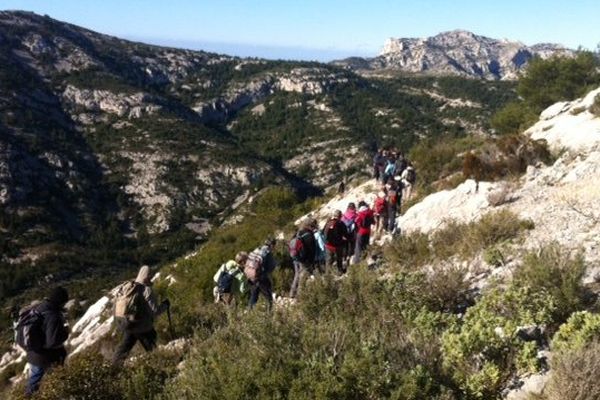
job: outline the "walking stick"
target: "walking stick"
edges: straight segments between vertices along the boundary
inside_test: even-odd
[[[170,306],[169,306],[166,311],[167,311],[167,315],[169,327],[169,332],[171,337],[171,341],[175,339],[172,322],[170,310]]]

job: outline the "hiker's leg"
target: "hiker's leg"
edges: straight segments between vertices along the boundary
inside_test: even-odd
[[[266,298],[268,302],[268,307],[270,311],[272,307],[273,298],[272,291],[272,286],[271,282],[269,278],[265,278],[264,280],[260,281],[259,286],[260,291],[261,291]]]
[[[302,265],[301,263],[297,261],[293,261],[294,271],[294,277],[291,285],[289,297],[295,298],[297,294],[302,271]]]
[[[120,364],[124,361],[131,350],[134,346],[138,339],[135,335],[125,330],[123,334],[122,340],[114,354],[113,357],[112,363],[116,365],[116,364]]]
[[[260,286],[258,282],[256,282],[250,285],[250,297],[249,301],[248,306],[251,310],[254,307],[258,300],[259,290],[260,290]]]
[[[26,396],[30,396],[34,394],[39,388],[42,379],[45,373],[45,369],[41,367],[34,365],[30,364],[30,372],[28,380],[26,386]]]
[[[343,246],[338,246],[340,247],[336,247],[335,254],[337,266],[337,268],[340,274],[342,274],[346,272],[344,267],[343,266]]]
[[[362,246],[361,244],[363,235],[358,234],[356,237],[355,244],[354,254],[352,260],[352,264],[357,264],[360,260],[360,259],[362,252]]]
[[[388,221],[388,224],[387,229],[390,233],[393,232],[395,224],[396,214],[396,208],[392,206],[390,208],[389,206],[389,211],[388,213],[390,217]]]
[[[153,330],[146,332],[137,335],[140,342],[143,347],[147,352],[151,351],[156,347],[157,333],[155,329],[151,329]]]

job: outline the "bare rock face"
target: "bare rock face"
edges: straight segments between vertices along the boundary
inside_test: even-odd
[[[386,41],[379,56],[369,59],[355,58],[333,62],[336,64],[359,70],[394,70],[413,73],[421,73],[437,75],[447,74],[482,78],[511,80],[517,78],[518,74],[527,64],[530,59],[535,56],[546,58],[556,55],[573,55],[574,51],[555,44],[539,44],[532,46],[527,46],[519,42],[514,42],[506,40],[499,40],[477,35],[463,30],[457,30],[443,33],[427,38],[391,38]]]

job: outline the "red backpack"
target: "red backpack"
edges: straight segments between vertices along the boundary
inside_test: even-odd
[[[383,213],[385,209],[385,202],[386,204],[385,198],[378,197],[375,199],[374,206],[374,213],[378,215]]]

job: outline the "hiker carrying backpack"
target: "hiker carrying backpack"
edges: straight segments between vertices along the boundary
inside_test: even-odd
[[[64,344],[69,334],[63,315],[64,307],[68,300],[68,294],[65,288],[59,287],[53,289],[48,298],[41,302],[20,311],[16,327],[16,343],[27,352],[27,359],[31,367],[31,373],[26,386],[26,393],[29,397],[37,390],[44,375],[48,369],[54,366],[63,364],[67,354]]]
[[[220,266],[213,278],[216,285],[214,289],[215,302],[222,302],[228,305],[232,303],[234,298],[247,292],[248,288],[247,279],[243,271],[243,267],[249,255],[245,252],[240,252],[236,255],[235,260],[230,260]]]
[[[314,262],[316,251],[316,243],[313,231],[308,227],[306,227],[296,233],[289,243],[289,253],[292,259],[292,260],[304,263],[310,263]]]
[[[123,332],[123,337],[113,356],[113,364],[121,364],[135,345],[139,341],[146,351],[152,351],[156,346],[157,333],[154,328],[155,317],[166,311],[169,312],[170,303],[168,299],[159,304],[151,287],[152,283],[149,266],[141,266],[135,281],[127,281],[118,289],[115,300],[114,317]]]
[[[277,264],[273,256],[272,251],[276,243],[275,239],[270,238],[265,241],[263,246],[250,253],[244,267],[244,273],[248,279],[251,285],[250,290],[249,309],[253,308],[257,302],[260,292],[267,299],[269,310],[272,306],[272,284],[270,279],[270,275],[273,271]]]

